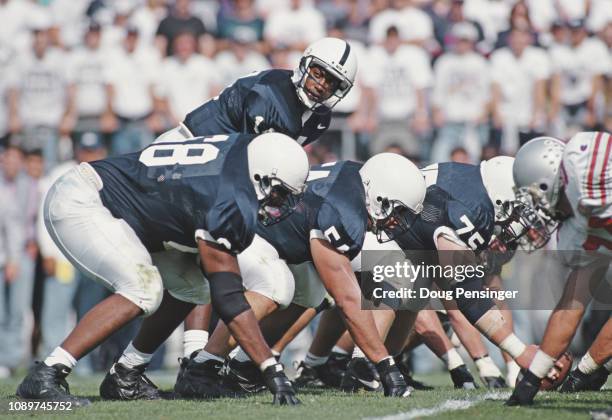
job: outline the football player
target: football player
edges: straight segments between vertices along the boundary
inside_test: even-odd
[[[386,396],[409,396],[409,389],[379,337],[370,311],[361,311],[360,291],[349,261],[360,252],[366,230],[378,232],[404,231],[410,227],[421,207],[425,192],[424,181],[417,168],[408,160],[398,155],[385,153],[374,156],[363,165],[350,161],[325,164],[312,168],[304,198],[288,218],[272,226],[259,228],[260,243],[252,251],[255,264],[245,271],[245,284],[248,289],[279,303],[315,308],[324,300],[326,290],[334,300],[345,320],[349,331],[364,353],[376,365]],[[217,369],[205,369],[206,364],[221,363],[230,351],[224,324],[220,322],[204,349],[190,359],[183,376],[177,383],[179,393],[191,396],[206,393],[220,381]],[[304,284],[305,279],[293,278],[285,263],[299,264],[307,261],[313,262],[321,282]],[[230,364],[230,380],[237,385],[254,379],[238,361]],[[405,173],[404,183],[397,183],[396,173]],[[274,315],[286,316],[281,312]]]
[[[508,405],[531,405],[542,381],[568,346],[592,297],[591,291],[605,280],[612,254],[612,170],[612,135],[604,132],[581,132],[572,137],[567,144],[555,138],[545,137],[533,139],[519,149],[513,169],[514,177],[518,190],[517,201],[530,211],[529,235],[523,236],[534,249],[545,245],[558,227],[558,249],[569,272],[562,297],[550,317],[539,349],[508,401]],[[597,369],[599,364],[592,359],[582,363],[584,369]],[[603,328],[599,335],[605,335],[609,328]]]
[[[139,152],[81,164],[60,178],[47,193],[44,209],[45,224],[56,245],[79,270],[115,293],[99,303],[86,314],[63,342],[42,362],[34,365],[17,389],[17,395],[27,399],[69,401],[77,405],[88,404],[87,400],[69,394],[66,378],[78,360],[131,320],[141,315],[153,317],[163,300],[176,310],[174,316],[158,320],[171,331],[182,321],[194,304],[203,300],[204,277],[195,287],[174,276],[167,285],[151,255],[169,248],[199,253],[203,271],[210,285],[210,296],[214,308],[264,373],[269,389],[282,401],[296,402],[293,389],[263,338],[244,294],[236,255],[252,242],[257,222],[271,224],[287,216],[304,189],[308,170],[307,155],[292,139],[277,132],[258,135],[220,135],[152,145]],[[159,333],[151,332],[155,340],[162,342],[168,337],[164,328]],[[143,377],[140,386],[152,392],[152,385]],[[194,293],[185,297],[185,289]],[[145,341],[139,348],[147,350]]]
[[[517,214],[508,206],[514,199],[512,172],[512,158],[498,157],[484,162],[479,166],[454,163],[434,164],[422,170],[428,187],[423,210],[411,228],[400,235],[395,235],[394,240],[402,250],[424,250],[437,251],[439,263],[443,265],[453,264],[453,253],[443,251],[478,251],[486,249],[491,239],[496,223],[499,236],[509,243],[521,233],[515,229]],[[491,299],[463,299],[456,300],[457,307],[473,325],[503,350],[507,352],[522,366],[527,366],[533,354],[533,348],[527,346],[516,336]],[[347,382],[359,382],[359,372],[366,372],[364,361],[358,357],[349,364],[347,374],[343,379]],[[460,284],[465,288],[482,288],[481,282],[473,281]],[[401,347],[389,352],[396,354],[402,351]],[[444,290],[454,285],[441,285]],[[375,310],[375,316],[382,312]],[[404,333],[408,332],[409,328],[404,328]],[[359,349],[354,354],[359,357]]]
[[[241,78],[223,90],[220,95],[208,101],[188,114],[179,126],[161,135],[156,141],[174,140],[178,136],[189,137],[223,133],[261,133],[269,131],[281,132],[288,135],[304,146],[318,139],[330,125],[332,108],[349,93],[354,83],[357,71],[357,58],[349,43],[336,38],[323,38],[313,43],[306,48],[295,71],[276,69],[262,71]]]
[[[357,56],[346,41],[334,38],[323,38],[308,46],[301,58],[299,66],[294,72],[278,69],[262,71],[239,79],[222,91],[220,95],[210,100],[188,114],[179,126],[161,135],[155,142],[160,143],[193,136],[212,135],[222,133],[261,133],[273,131],[289,135],[302,145],[312,143],[328,128],[331,116],[331,109],[351,90],[357,71]],[[178,377],[182,377],[182,370],[192,353],[203,348],[207,341],[211,310],[210,305],[199,305],[186,317],[184,339],[184,357],[181,361]],[[155,398],[154,394],[137,391],[145,366],[139,366],[138,371],[122,365],[105,379],[107,389],[106,398],[132,399],[145,398]],[[124,350],[121,360],[142,358],[143,353],[148,360],[150,355],[132,343]],[[144,322],[138,337],[144,337],[148,332],[157,330],[159,320],[151,319]],[[159,318],[176,314],[176,309],[162,305],[159,310]],[[153,340],[146,348],[156,348],[157,344]],[[254,306],[254,301],[248,300]]]

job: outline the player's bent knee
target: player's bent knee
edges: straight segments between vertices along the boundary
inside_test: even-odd
[[[154,313],[160,305],[163,298],[163,286],[162,279],[157,267],[150,265],[138,264],[137,269],[138,283],[125,283],[119,282],[116,286],[115,292],[122,295],[142,309],[144,316],[148,316]]]
[[[210,288],[211,301],[213,308],[227,325],[235,318],[242,313],[251,309],[249,304],[244,295],[244,289],[241,276],[235,273],[229,272],[218,272],[211,273],[208,277]]]

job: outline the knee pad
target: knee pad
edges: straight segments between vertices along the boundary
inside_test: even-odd
[[[144,316],[148,316],[154,313],[160,305],[163,297],[163,286],[162,279],[157,267],[151,265],[137,264],[136,271],[138,278],[138,285],[140,286],[137,290],[134,286],[130,287],[120,287],[115,290],[115,293],[119,294],[131,301],[143,310]]]
[[[212,273],[208,276],[210,287],[211,302],[214,309],[225,323],[228,324],[237,316],[246,311],[251,309],[249,304],[244,295],[244,289],[241,276],[235,273],[229,272],[218,272]]]

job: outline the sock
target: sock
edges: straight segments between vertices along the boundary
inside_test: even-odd
[[[52,352],[43,362],[48,366],[52,366],[59,363],[63,364],[71,369],[75,367],[77,363],[77,361],[72,355],[62,348],[58,346]]]
[[[280,358],[281,353],[276,350],[272,349],[271,348],[272,355],[276,358]]]
[[[352,356],[352,358],[366,358],[366,357],[362,350],[356,345],[355,345]]]
[[[336,353],[344,355],[349,355],[349,352],[340,347],[336,345],[335,345],[332,350],[333,353]]]
[[[529,370],[539,378],[543,378],[547,375],[550,370],[554,365],[554,359],[550,356],[541,350],[538,350],[535,355],[534,358],[529,367]]]
[[[514,388],[516,384],[516,381],[520,371],[520,367],[513,359],[506,364],[507,368],[506,381],[507,385],[511,388]]]
[[[502,376],[501,372],[498,368],[493,361],[490,356],[486,355],[475,360],[474,361],[477,367],[479,374],[481,378],[490,377],[500,377]]]
[[[197,354],[194,360],[195,362],[199,363],[203,363],[209,360],[215,360],[221,362],[225,360],[221,357],[213,354],[206,351],[202,349]]]
[[[131,341],[122,354],[117,362],[129,368],[133,368],[143,364],[147,364],[152,360],[153,354],[144,353],[138,350],[134,347]]]
[[[450,371],[460,366],[465,364],[462,358],[455,348],[451,348],[448,352],[441,357],[441,358],[447,366],[447,369]]]
[[[186,330],[183,335],[184,349],[184,357],[189,358],[194,351],[200,350],[204,348],[208,341],[209,335],[208,331],[202,330]]]
[[[305,358],[304,363],[306,366],[313,367],[322,365],[326,363],[329,357],[327,356],[316,356],[309,352],[308,352]]]
[[[605,367],[608,372],[612,373],[612,358],[610,358],[603,366]]]
[[[588,375],[592,373],[600,367],[593,359],[590,354],[590,353],[587,352],[581,359],[578,365],[578,369],[583,373]]]
[[[241,348],[240,349],[236,354],[233,358],[239,362],[247,362],[251,360],[247,353]]]

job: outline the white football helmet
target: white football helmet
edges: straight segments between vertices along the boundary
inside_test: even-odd
[[[515,198],[513,173],[512,173],[514,158],[507,156],[498,156],[480,163],[480,169],[482,180],[489,197],[493,204],[495,212],[495,221],[500,222],[506,220],[510,215],[508,212],[510,203],[514,202]]]
[[[515,182],[516,206],[521,209],[522,217],[529,231],[527,238],[530,243],[524,243],[523,247],[529,250],[540,248],[546,244],[557,227],[560,218],[555,208],[561,192],[561,178],[560,169],[565,148],[565,142],[552,137],[539,137],[531,140],[521,147],[517,153],[513,167],[513,177]]]
[[[311,44],[307,47],[302,56],[298,67],[294,72],[293,81],[296,86],[298,97],[309,109],[314,110],[323,105],[325,110],[330,110],[343,98],[347,95],[354,83],[358,67],[356,55],[348,42],[337,38],[325,37]],[[309,73],[312,66],[318,67],[326,72],[329,77],[334,81],[330,95],[322,98],[315,92],[308,90],[305,85],[308,78],[314,79]]]
[[[253,184],[260,204],[259,213],[262,223],[267,226],[281,220],[292,212],[305,190],[305,182],[308,176],[309,166],[307,155],[303,149],[289,136],[279,133],[266,133],[260,135],[251,141],[247,148],[249,172],[250,179]]]
[[[408,230],[423,209],[423,203],[426,192],[426,185],[422,173],[411,161],[400,155],[393,153],[380,153],[367,160],[359,171],[364,186],[366,197],[366,206],[371,223],[371,230],[376,235],[379,242],[385,242],[393,239],[397,236]]]

